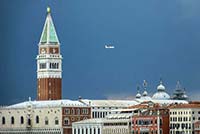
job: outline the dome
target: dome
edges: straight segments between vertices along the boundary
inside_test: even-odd
[[[160,84],[157,86],[157,90],[160,91],[165,91],[165,86],[163,84],[162,80],[160,80]]]
[[[141,98],[141,94],[139,93],[137,93],[136,96],[136,98]]]
[[[163,92],[156,92],[153,96],[152,98],[158,100],[169,100],[170,98],[169,94],[165,93],[167,92],[161,91]]]
[[[185,93],[183,96],[184,99],[188,99],[188,97]]]
[[[161,83],[162,84],[158,85],[157,90],[160,91],[165,91],[165,86]]]
[[[147,96],[148,94],[146,90],[143,92],[143,96]]]
[[[146,101],[151,101],[153,99],[149,96],[143,96],[139,99]]]

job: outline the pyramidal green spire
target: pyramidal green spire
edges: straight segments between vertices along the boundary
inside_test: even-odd
[[[43,29],[42,34],[40,40],[40,42],[38,43],[43,44],[59,44],[59,42],[56,32],[54,25],[52,20],[50,7],[47,7],[47,15],[45,23]]]

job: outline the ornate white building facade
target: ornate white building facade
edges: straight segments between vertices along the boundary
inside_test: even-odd
[[[170,113],[170,134],[184,133],[185,134],[193,134],[195,130],[194,126],[195,122],[200,121],[200,104],[178,104],[180,105],[176,105],[169,107]]]
[[[34,101],[28,100],[30,101],[20,103],[6,107],[1,107],[0,110],[0,118],[1,122],[0,127],[0,133],[2,134],[19,133],[32,133],[41,134],[45,133],[60,134],[71,134],[71,124],[76,121],[79,121],[85,119],[89,119],[90,117],[90,107],[78,101],[65,100],[43,101]]]

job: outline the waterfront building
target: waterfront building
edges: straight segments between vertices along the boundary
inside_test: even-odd
[[[119,110],[114,110],[115,112],[108,115],[104,118],[95,118],[81,121],[73,123],[72,126],[73,130],[73,134],[131,134],[131,117],[135,114],[136,114],[138,110],[136,109],[117,109]]]
[[[190,103],[188,104],[181,104],[173,105],[169,107],[170,113],[170,133],[173,134],[181,133],[190,134],[194,134],[195,130],[194,123],[200,120],[200,104],[198,103]],[[197,131],[197,128],[196,129]]]
[[[138,112],[138,115],[134,115],[132,118],[132,128],[131,133],[134,134],[169,134],[169,114],[168,109],[164,107],[160,107],[159,104],[153,104],[149,105],[147,106],[149,107],[143,107],[143,109],[140,109],[140,112]]]
[[[0,127],[0,133],[2,134],[19,133],[24,133],[25,134],[30,133],[45,134],[43,133],[58,134],[71,134],[72,128],[72,123],[78,121],[91,118],[91,108],[88,106],[78,101],[64,100],[41,101],[32,101],[30,100],[28,101],[0,108],[0,118],[1,122]]]
[[[113,112],[115,112],[112,110],[123,109],[124,109],[130,106],[134,105],[139,104],[137,101],[133,100],[94,100],[84,99],[80,99],[80,103],[81,102],[90,106],[91,106],[91,117],[94,118],[103,118],[112,113]]]

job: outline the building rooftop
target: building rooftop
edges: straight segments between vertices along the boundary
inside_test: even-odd
[[[40,101],[32,101],[30,100],[28,101],[23,102],[8,106],[5,108],[26,108],[31,106],[32,107],[36,108],[55,107],[72,107],[70,106],[77,107],[75,106],[79,107],[79,106],[83,107],[88,105],[82,103],[78,101],[68,100],[56,100]]]
[[[177,105],[173,105],[169,106],[169,109],[173,109],[182,108],[200,108],[200,104],[175,104]]]
[[[126,107],[134,105],[139,104],[137,101],[133,100],[93,100],[85,99],[81,99],[80,101],[86,104],[91,106],[108,107]]]

